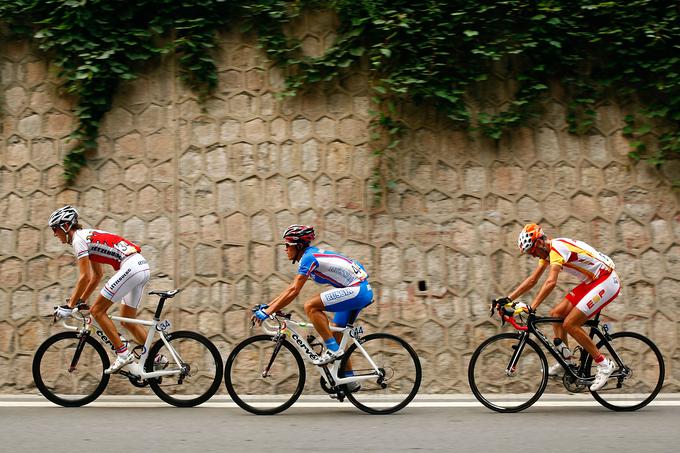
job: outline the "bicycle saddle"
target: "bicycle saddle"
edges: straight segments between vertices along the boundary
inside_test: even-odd
[[[175,295],[181,291],[181,289],[172,289],[174,290],[166,291],[152,291],[147,294],[154,295],[158,295],[162,297],[163,298],[173,298]]]

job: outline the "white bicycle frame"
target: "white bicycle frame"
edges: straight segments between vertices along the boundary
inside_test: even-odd
[[[373,369],[375,374],[362,374],[345,377],[338,377],[339,368],[342,359],[335,360],[326,366],[317,366],[319,374],[325,378],[324,368],[327,368],[336,385],[341,385],[361,381],[371,380],[377,377],[384,377],[384,374],[375,363],[359,341],[363,332],[363,327],[359,326],[348,325],[343,328],[333,326],[329,326],[332,332],[343,332],[342,339],[339,346],[342,350],[346,350],[349,342],[353,341],[357,348],[366,359]],[[275,327],[271,322],[265,321],[261,324],[265,333],[272,335],[284,335],[288,337],[290,341],[308,362],[312,363],[318,356],[302,335],[293,326],[301,328],[313,328],[312,323],[296,321],[291,319],[281,319],[275,315],[274,320],[279,324]]]
[[[143,379],[148,379],[174,375],[181,374],[182,361],[178,354],[167,340],[165,330],[169,328],[170,322],[166,320],[162,321],[154,319],[150,320],[145,320],[115,316],[108,316],[114,321],[149,326],[147,337],[143,346],[143,351],[138,360],[132,364],[128,365],[129,371]],[[156,330],[160,333],[160,337],[166,346],[176,364],[181,369],[173,370],[162,370],[150,372],[145,372],[143,366],[148,356],[148,352],[153,342]],[[74,315],[79,313],[83,326],[81,327],[70,325],[64,319],[63,326],[68,330],[84,333],[89,331],[90,336],[96,337],[113,351],[115,357],[115,348],[112,341],[108,338],[101,328],[95,324],[93,317],[90,315],[84,315],[78,311],[74,311]],[[131,367],[134,364],[138,366]]]

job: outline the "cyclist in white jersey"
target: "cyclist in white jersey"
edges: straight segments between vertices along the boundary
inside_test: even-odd
[[[340,327],[352,324],[361,310],[372,302],[373,294],[366,271],[360,263],[335,252],[323,250],[310,245],[315,236],[313,227],[302,225],[290,225],[283,234],[288,258],[294,263],[299,260],[298,270],[294,281],[265,307],[258,310],[252,318],[259,323],[292,302],[299,294],[306,281],[311,278],[315,283],[332,286],[334,288],[323,292],[305,302],[304,309],[317,331],[325,341],[326,351],[314,363],[318,365],[329,363],[342,356],[344,352],[339,346],[329,327],[329,321],[324,312],[334,312],[333,324]],[[347,371],[345,376],[352,375],[352,371]],[[348,364],[347,370],[352,370]]]
[[[119,333],[107,313],[114,302],[122,302],[120,313],[122,317],[135,318],[144,288],[149,279],[150,273],[148,263],[141,254],[141,248],[126,239],[108,232],[94,229],[84,229],[78,222],[78,213],[72,206],[66,206],[57,210],[50,216],[48,224],[60,241],[73,246],[79,270],[79,277],[68,303],[56,308],[55,315],[60,318],[69,317],[74,307],[86,301],[97,287],[103,276],[102,264],[111,265],[116,272],[105,285],[90,309],[92,315],[116,349],[117,360],[104,372],[108,374],[118,371],[133,360],[134,356],[122,341]],[[140,345],[145,343],[146,333],[142,327],[136,324],[122,323]]]
[[[545,270],[549,267],[549,275],[531,304],[530,310],[536,310],[556,286],[560,272],[564,271],[580,278],[581,282],[550,312],[551,316],[563,318],[563,324],[553,324],[555,336],[555,345],[568,362],[572,356],[567,344],[567,333],[573,337],[594,359],[597,364],[597,374],[589,390],[596,391],[602,388],[614,370],[614,362],[604,356],[581,326],[619,295],[621,285],[612,260],[607,256],[584,242],[565,238],[548,238],[538,224],[526,224],[520,234],[517,242],[521,252],[539,258],[538,267],[508,296],[496,301],[502,304],[513,301],[531,289],[538,281]],[[561,364],[557,363],[549,368],[549,375],[558,375],[562,370]]]

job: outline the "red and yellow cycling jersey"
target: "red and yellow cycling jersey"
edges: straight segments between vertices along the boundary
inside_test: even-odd
[[[539,263],[543,264],[547,261],[551,265],[560,265],[568,273],[576,276],[580,278],[584,281],[592,281],[596,279],[603,273],[610,273],[614,270],[615,266],[612,260],[606,255],[598,251],[591,246],[584,242],[567,238],[555,238],[551,240],[551,246],[548,260],[541,259]]]

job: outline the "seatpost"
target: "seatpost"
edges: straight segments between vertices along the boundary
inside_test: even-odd
[[[167,298],[162,296],[157,306],[154,316],[154,320],[158,321],[160,320],[160,316],[163,309],[164,303],[166,299]]]

